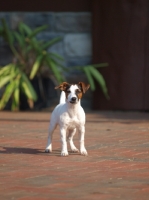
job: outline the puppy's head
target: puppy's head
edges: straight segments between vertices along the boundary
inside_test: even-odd
[[[70,84],[66,82],[64,82],[59,85],[60,86],[55,87],[55,89],[59,89],[65,92],[66,96],[66,101],[72,104],[75,104],[79,102],[82,97],[83,93],[84,93],[89,89],[90,85],[88,84],[82,83],[84,82],[80,82],[77,84]]]

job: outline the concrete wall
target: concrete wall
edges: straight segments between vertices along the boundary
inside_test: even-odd
[[[60,36],[63,38],[62,41],[57,44],[50,49],[48,49],[52,51],[61,54],[65,59],[65,65],[69,67],[76,65],[83,65],[90,64],[92,59],[92,53],[91,30],[91,13],[87,12],[78,12],[80,13],[66,12],[62,13],[60,12],[56,13],[52,12],[0,12],[0,18],[5,18],[12,29],[16,29],[17,26],[20,21],[24,22],[32,28],[35,28],[42,25],[46,24],[50,25],[48,29],[42,33],[38,35],[38,38],[48,40],[58,36]],[[0,38],[0,65],[7,64],[11,59],[11,54],[8,48],[4,42]]]

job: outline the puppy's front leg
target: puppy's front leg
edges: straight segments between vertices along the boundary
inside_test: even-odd
[[[66,137],[66,128],[62,127],[61,126],[60,131],[62,145],[61,156],[68,156],[67,144]]]
[[[85,129],[85,127],[84,126],[80,126],[78,130],[80,138],[80,151],[81,155],[86,155],[84,156],[88,155],[88,154],[85,148],[84,143]]]
[[[45,151],[46,153],[51,152],[52,152],[52,137],[54,130],[56,127],[56,123],[55,123],[51,121],[50,124],[49,132],[48,136],[48,140],[47,145]]]

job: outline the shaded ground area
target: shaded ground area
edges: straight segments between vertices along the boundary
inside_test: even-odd
[[[93,112],[85,114],[87,118],[86,127],[86,146],[89,156],[85,157],[75,153],[70,153],[68,157],[60,157],[60,142],[59,131],[57,128],[54,134],[53,145],[53,153],[49,154],[44,153],[44,149],[46,144],[50,115],[49,113],[22,113],[0,112],[0,199],[36,200],[60,200],[62,199],[69,200],[73,198],[83,200],[92,200],[96,199],[107,200],[123,199],[132,200],[145,200],[149,199],[149,113],[105,112]],[[78,147],[78,138],[76,134],[75,139],[75,143]]]

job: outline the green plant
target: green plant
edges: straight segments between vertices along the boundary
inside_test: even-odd
[[[47,66],[51,71],[51,72],[55,77],[58,82],[65,80],[61,74],[61,69],[64,67],[59,63],[64,59],[57,54],[47,51],[48,48],[61,40],[60,37],[54,39],[47,42],[41,41],[36,39],[36,35],[48,27],[44,25],[32,31],[28,26],[23,23],[20,23],[17,31],[13,31],[9,29],[4,19],[2,19],[2,25],[0,28],[0,34],[5,40],[9,46],[13,54],[13,59],[12,63],[0,68],[0,88],[5,87],[3,95],[0,101],[0,110],[2,110],[6,105],[9,99],[11,98],[12,104],[12,110],[19,110],[20,97],[20,93],[24,93],[27,98],[30,108],[34,107],[34,102],[38,99],[35,91],[30,81],[32,79],[36,76],[41,80],[42,70]]]
[[[41,79],[44,70],[48,68],[49,69],[49,73],[53,75],[58,83],[61,83],[62,81],[66,81],[64,76],[62,75],[64,71],[68,71],[68,69],[61,64],[64,60],[61,56],[57,54],[52,52],[48,52],[47,49],[53,45],[61,40],[60,36],[49,41],[44,41],[38,40],[36,36],[47,28],[46,24],[33,30],[25,24],[21,22],[18,26],[18,31],[10,30],[6,23],[6,21],[2,18],[2,24],[0,27],[0,34],[9,46],[13,54],[12,62],[7,65],[0,68],[0,89],[4,88],[2,97],[0,100],[0,110],[4,109],[10,98],[11,100],[11,109],[14,111],[19,110],[20,102],[20,94],[23,93],[26,97],[30,108],[33,108],[34,104],[38,97],[30,81],[31,80],[36,77],[38,77],[39,83],[42,91],[42,83]],[[107,66],[106,62],[101,64],[85,66],[70,67],[69,70],[76,69],[84,72],[91,86],[91,90],[95,90],[95,86],[94,79],[98,82],[106,97],[108,98],[108,94],[106,85],[103,77],[96,68],[99,67]]]
[[[108,66],[108,63],[102,63],[93,65],[81,66],[77,66],[70,68],[73,69],[73,68],[78,70],[84,72],[84,73],[86,76],[90,85],[91,90],[94,91],[96,88],[95,83],[95,79],[100,86],[106,98],[109,99],[108,91],[106,85],[106,83],[102,75],[97,69],[97,68],[104,67]]]

